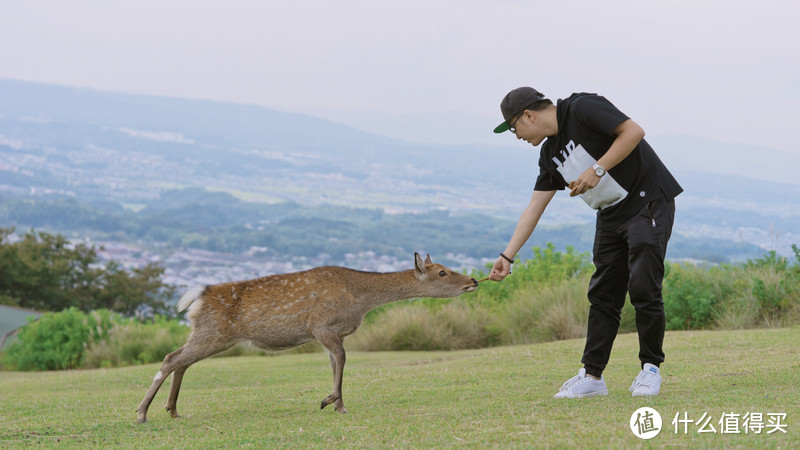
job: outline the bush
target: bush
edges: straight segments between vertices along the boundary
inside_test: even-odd
[[[724,265],[707,269],[675,264],[668,265],[663,290],[668,330],[701,328],[740,329],[759,327],[769,327],[790,326],[800,321],[800,256],[797,247],[793,246],[798,260],[796,264],[790,264],[785,258],[777,257],[773,251],[762,257],[738,266]]]
[[[371,351],[388,350],[452,350],[487,347],[499,343],[499,337],[491,326],[491,319],[488,311],[480,307],[474,307],[454,302],[433,309],[420,304],[407,304],[385,310],[381,315],[346,340],[348,348]]]
[[[763,317],[773,318],[792,309],[793,305],[797,305],[800,294],[800,251],[796,245],[792,247],[799,263],[793,266],[789,264],[786,258],[776,256],[776,252],[772,251],[760,259],[750,260],[745,266],[753,275],[752,293],[758,303]]]
[[[589,303],[586,296],[587,284],[586,276],[575,279],[563,280],[552,286],[539,287],[534,285],[516,291],[497,314],[498,328],[502,330],[502,344],[525,344],[555,340],[585,337]]]
[[[487,345],[525,344],[562,339],[585,337],[589,307],[586,292],[592,267],[586,254],[578,254],[570,249],[565,253],[556,252],[549,244],[545,249],[534,248],[534,259],[514,264],[514,275],[499,283],[484,282],[476,292],[451,299],[418,299],[411,305],[402,302],[383,306],[370,313],[352,346],[364,350],[431,350],[465,348],[462,343],[466,336],[479,336],[472,342],[483,342]],[[795,246],[798,264],[791,264],[771,253],[762,258],[737,266],[726,265],[708,268],[677,264],[666,264],[663,295],[668,330],[789,326],[800,322],[800,251]],[[634,309],[627,298],[622,311],[619,333],[636,331]],[[473,272],[475,278],[484,278],[484,272]],[[460,310],[451,305],[462,305]]]
[[[712,270],[706,271],[698,270],[686,265],[671,264],[667,266],[662,292],[666,317],[666,329],[671,330],[681,330],[706,328],[712,323],[716,313],[716,306],[721,297],[715,291],[715,285]]]
[[[107,339],[92,342],[87,347],[84,368],[115,367],[161,362],[167,354],[180,348],[186,341],[190,332],[190,328],[174,319],[170,320],[159,316],[149,323],[143,323],[131,320],[116,324],[108,334]]]
[[[533,247],[534,258],[523,261],[517,261],[512,268],[513,275],[507,278],[502,283],[486,282],[475,292],[459,298],[471,304],[479,304],[490,309],[494,309],[499,307],[514,296],[517,292],[526,290],[533,286],[539,289],[560,283],[565,280],[580,278],[593,272],[593,266],[588,253],[577,253],[574,248],[568,246],[565,252],[556,251],[553,243],[548,243],[545,248]],[[484,278],[491,269],[491,263],[487,267],[487,273],[477,271],[472,274],[476,279]]]
[[[3,367],[22,371],[37,370],[55,370],[80,368],[83,362],[85,347],[89,342],[97,342],[105,339],[114,321],[114,316],[107,310],[97,311],[88,315],[73,307],[58,313],[46,313],[37,321],[31,320],[18,334],[19,340],[5,351],[3,357]]]
[[[588,279],[588,275],[577,278],[572,278],[541,287],[533,285],[517,290],[501,305],[491,310],[480,305],[475,305],[455,299],[445,304],[427,305],[418,301],[380,310],[379,315],[371,319],[348,341],[348,347],[360,350],[451,350],[499,345],[515,345],[585,337],[589,306],[586,294]],[[623,312],[620,332],[635,331],[632,308],[625,308]]]

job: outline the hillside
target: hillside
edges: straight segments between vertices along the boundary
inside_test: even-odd
[[[404,254],[414,250],[439,252],[451,262],[473,267],[494,258],[513,230],[513,224],[528,201],[537,169],[537,151],[509,143],[507,147],[425,145],[377,136],[307,115],[289,114],[257,106],[111,93],[0,79],[0,227],[41,228],[112,245],[137,246],[146,258],[171,259],[175,250],[194,248],[216,254],[179,256],[184,261],[214,259],[246,262],[245,251],[281,264],[275,270],[325,262],[353,265],[341,255],[368,252],[391,260],[382,267],[408,266]],[[800,242],[800,209],[786,206],[800,204],[800,186],[770,182],[737,175],[711,173],[728,167],[706,164],[727,148],[724,144],[699,141],[690,137],[652,138],[686,190],[678,199],[678,213],[668,258],[725,262],[756,257],[771,249],[791,256],[790,244]],[[573,245],[580,251],[590,251],[594,213],[579,201],[562,194],[553,201],[529,245]],[[286,255],[274,241],[307,243],[302,253]],[[253,264],[260,267],[268,261],[256,255]],[[431,220],[414,217],[424,212]],[[272,247],[272,255],[258,249]],[[349,232],[360,236],[342,239]]]
[[[233,192],[252,200],[272,202],[289,200],[307,204],[328,203],[419,210],[442,207],[452,210],[489,208],[497,210],[507,202],[489,201],[490,190],[498,183],[505,189],[532,175],[520,169],[504,170],[507,161],[487,154],[477,157],[480,150],[473,148],[416,145],[361,132],[314,117],[289,114],[253,106],[108,93],[0,80],[0,95],[4,100],[0,106],[0,142],[7,185],[27,194],[32,189],[132,203],[154,198],[166,188],[196,187]],[[535,167],[534,155],[515,150],[511,156],[526,157],[525,166]]]

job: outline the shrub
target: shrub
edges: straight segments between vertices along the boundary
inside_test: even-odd
[[[587,285],[587,276],[583,277],[564,280],[555,285],[542,287],[531,286],[518,290],[497,314],[498,325],[502,332],[502,344],[524,344],[555,340],[585,337],[589,305],[586,295]]]
[[[793,249],[797,258],[797,265],[790,265],[786,258],[776,256],[773,250],[762,258],[754,260],[749,260],[745,267],[749,271],[753,273],[752,293],[757,301],[763,318],[773,318],[792,309],[793,305],[797,305],[800,294],[800,251],[795,244]]]
[[[593,268],[589,253],[577,253],[573,247],[568,246],[565,252],[556,251],[553,243],[548,243],[545,248],[533,247],[534,258],[528,260],[516,262],[512,268],[513,275],[507,278],[502,283],[485,283],[475,292],[461,297],[471,304],[479,304],[490,309],[498,307],[513,297],[515,293],[533,286],[540,288],[560,283],[565,280],[577,278],[592,272]],[[472,275],[477,278],[484,278],[488,273],[476,272]],[[486,268],[491,271],[491,263]]]
[[[744,287],[739,286],[733,295],[727,299],[722,299],[718,305],[718,310],[715,315],[714,328],[725,330],[730,330],[756,328],[762,323],[759,305],[748,288],[748,283],[743,280],[736,280],[735,285],[744,284]]]
[[[87,315],[76,308],[72,307],[58,313],[46,313],[37,321],[31,320],[18,334],[19,340],[4,352],[3,367],[24,371],[35,370],[50,370],[75,369],[82,366],[86,343],[103,340],[114,323],[114,315],[106,310],[97,311]]]
[[[188,337],[190,330],[188,326],[181,324],[175,319],[167,319],[158,315],[152,322],[144,323],[131,320],[115,324],[108,334],[106,339],[92,342],[87,346],[84,368],[115,367],[160,362],[169,353],[176,350],[182,346]]]
[[[486,347],[499,343],[497,332],[491,326],[491,319],[486,309],[479,307],[472,307],[461,303],[453,302],[433,309],[420,304],[407,304],[385,310],[346,341],[349,348],[372,351],[385,350],[451,350]]]
[[[708,327],[712,323],[716,313],[716,306],[721,297],[715,294],[714,283],[710,275],[711,270],[707,271],[698,270],[687,265],[670,264],[666,266],[666,272],[664,282],[664,287],[662,292],[666,317],[666,326],[667,330],[696,329]]]
[[[415,302],[381,310],[379,315],[372,318],[348,342],[348,347],[360,350],[450,350],[498,345],[526,344],[561,339],[585,337],[589,305],[586,296],[588,275],[550,283],[543,287],[532,285],[516,291],[501,305],[492,309],[459,301],[455,298],[448,303],[431,305],[420,302]],[[632,312],[626,310],[620,331],[629,331],[634,329]]]

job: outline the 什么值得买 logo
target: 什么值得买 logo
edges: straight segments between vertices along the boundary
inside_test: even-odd
[[[630,426],[633,433],[638,437],[645,440],[650,439],[658,435],[662,427],[662,419],[660,415],[655,409],[647,407],[643,407],[636,410],[632,415],[630,421]]]

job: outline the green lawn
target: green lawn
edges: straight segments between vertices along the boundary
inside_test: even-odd
[[[667,358],[661,395],[654,399],[631,397],[628,388],[638,369],[636,334],[619,335],[606,375],[610,396],[578,400],[553,400],[559,386],[578,370],[583,340],[454,352],[350,352],[345,370],[344,399],[350,414],[340,415],[330,407],[320,411],[319,403],[331,391],[332,379],[327,354],[293,354],[270,357],[217,358],[198,363],[187,371],[177,407],[183,417],[173,420],[163,408],[168,391],[168,380],[155,398],[146,424],[137,424],[135,410],[160,365],[152,365],[118,369],[39,373],[0,372],[0,448],[39,445],[154,447],[290,446],[429,447],[449,446],[594,447],[664,446],[697,447],[800,447],[800,328],[787,329],[668,333],[665,342]],[[782,423],[786,432],[745,433],[738,418],[740,434],[721,434],[721,414],[762,413],[765,426],[770,413],[786,413]],[[647,405],[661,413],[664,424],[660,435],[645,442],[633,435],[628,425],[633,411]],[[696,420],[707,412],[717,433],[699,433],[696,424],[690,424],[688,433],[675,433],[672,421],[676,414]]]

